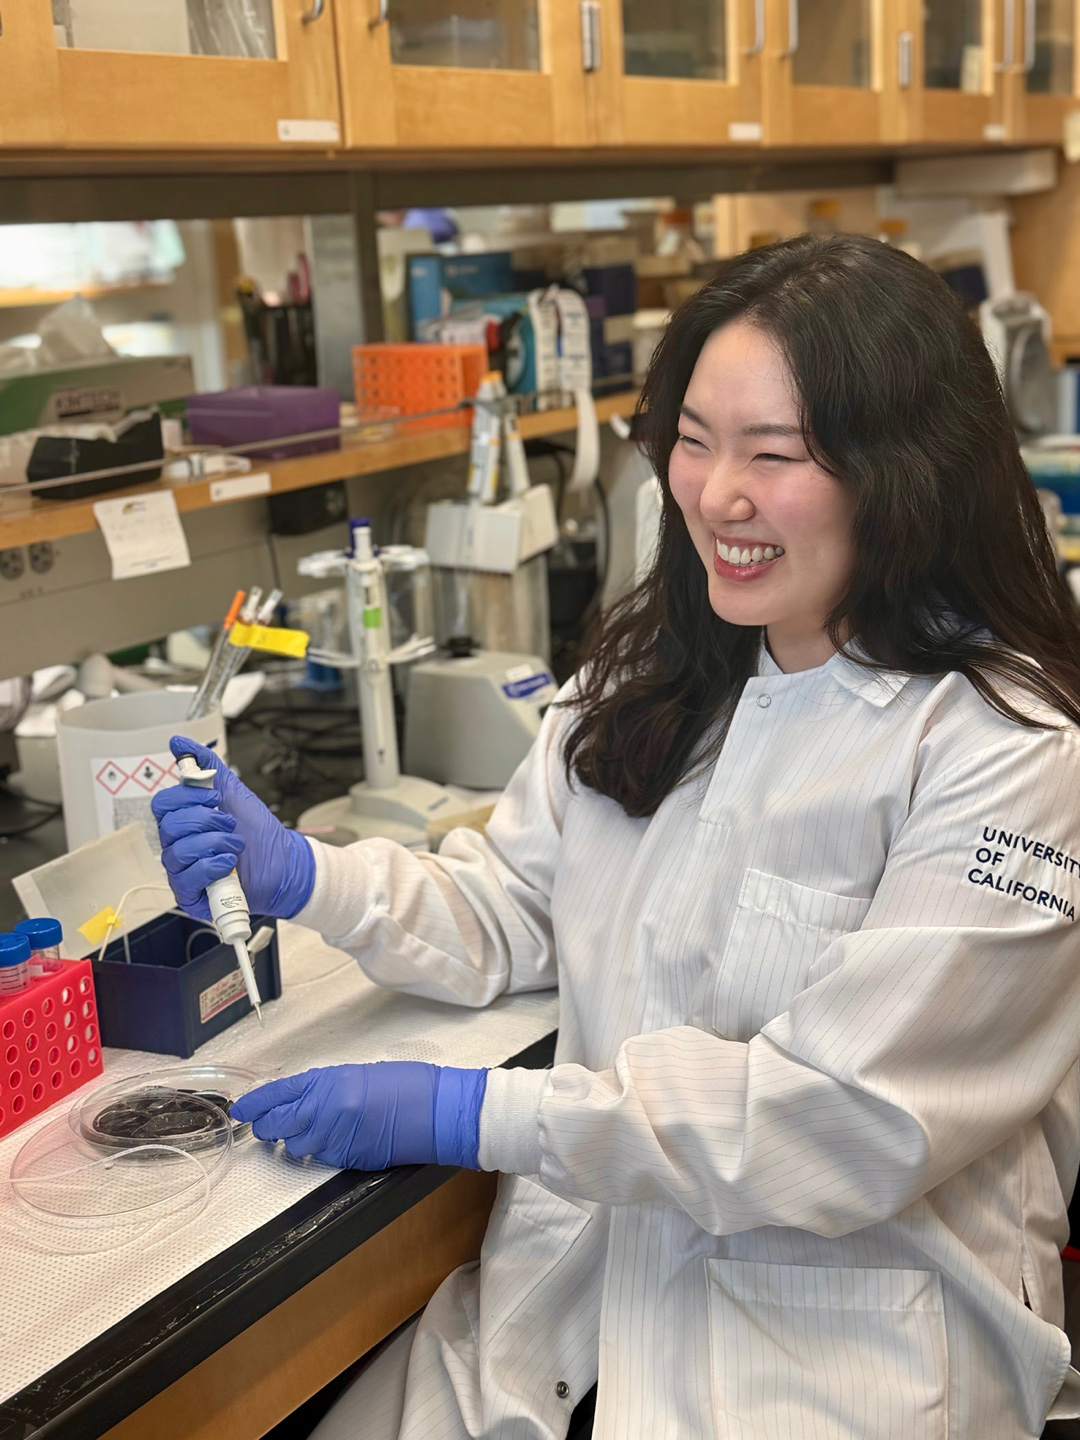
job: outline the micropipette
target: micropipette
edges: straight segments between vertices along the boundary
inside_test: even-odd
[[[223,943],[231,944],[236,954],[249,999],[262,1026],[261,999],[246,942],[251,938],[250,911],[235,868],[230,874],[208,885],[206,893],[213,923]],[[217,771],[201,769],[194,755],[189,754],[178,758],[178,768],[183,784],[206,789],[212,788],[217,780]]]

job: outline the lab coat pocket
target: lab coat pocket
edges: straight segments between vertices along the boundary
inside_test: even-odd
[[[948,1434],[947,1355],[940,1275],[930,1271],[800,1266],[720,1259],[705,1261],[708,1274],[712,1398],[716,1433],[730,1440],[894,1440],[945,1440]]]
[[[606,1220],[593,1215],[593,1209],[556,1195],[535,1181],[524,1176],[505,1176],[500,1180],[499,1192],[484,1240],[481,1256],[482,1287],[489,1343],[500,1330],[523,1311],[534,1317],[545,1314],[545,1307],[558,1306],[569,1274],[578,1273],[583,1251],[595,1249],[594,1264],[601,1275]]]
[[[705,996],[704,1019],[711,1029],[728,1039],[746,1042],[789,1006],[796,995],[817,977],[811,974],[815,963],[835,938],[858,929],[871,903],[868,898],[845,896],[817,889],[750,868],[744,874],[724,950],[710,980],[711,995]]]

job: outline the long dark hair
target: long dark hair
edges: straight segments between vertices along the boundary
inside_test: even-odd
[[[1080,615],[1062,578],[1032,482],[1024,469],[995,368],[977,330],[950,289],[923,264],[866,236],[803,236],[739,255],[675,313],[653,357],[638,406],[638,435],[664,489],[660,537],[654,564],[645,580],[607,613],[589,650],[564,754],[569,777],[617,801],[630,816],[648,816],[686,776],[714,760],[723,743],[725,724],[756,665],[761,629],[726,623],[710,609],[707,576],[668,484],[668,462],[677,437],[680,406],[703,345],[716,330],[740,316],[765,330],[782,349],[798,390],[805,443],[812,458],[854,492],[856,566],[848,591],[826,622],[831,643],[863,664],[914,674],[963,673],[994,708],[1025,726],[1036,723],[1007,699],[1002,687],[1018,684],[1080,724]]]

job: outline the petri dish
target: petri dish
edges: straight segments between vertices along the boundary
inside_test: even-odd
[[[235,1145],[250,1138],[250,1127],[236,1125],[228,1114],[230,1103],[259,1081],[252,1072],[233,1067],[179,1066],[125,1078],[97,1088],[79,1099],[66,1115],[48,1123],[27,1140],[13,1162],[9,1178],[19,1228],[48,1253],[92,1253],[172,1233],[201,1215],[229,1164]]]

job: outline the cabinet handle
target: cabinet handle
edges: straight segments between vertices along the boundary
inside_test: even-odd
[[[1004,0],[1003,7],[1003,26],[1002,59],[996,64],[995,69],[997,73],[1003,73],[1011,70],[1015,59],[1015,0]]]
[[[599,0],[581,0],[582,65],[585,73],[596,73],[601,67],[602,60],[601,43],[601,20]]]
[[[790,59],[796,55],[799,45],[799,0],[789,0],[788,7],[788,46],[780,55],[780,59]]]
[[[912,83],[913,71],[913,59],[914,37],[911,31],[903,31],[898,38],[898,83],[900,89],[909,89]]]
[[[389,18],[389,0],[379,0],[379,9],[377,15],[369,19],[368,24],[369,30],[373,30],[388,22]]]
[[[325,7],[325,0],[313,0],[312,6],[311,10],[304,13],[301,18],[302,24],[307,25],[316,22],[322,17]]]
[[[1023,68],[1024,74],[1030,74],[1034,68],[1036,57],[1036,13],[1035,0],[1025,0],[1025,55]]]
[[[764,46],[765,32],[765,0],[755,0],[754,15],[755,27],[753,44],[743,52],[745,57],[752,58],[761,54]]]

